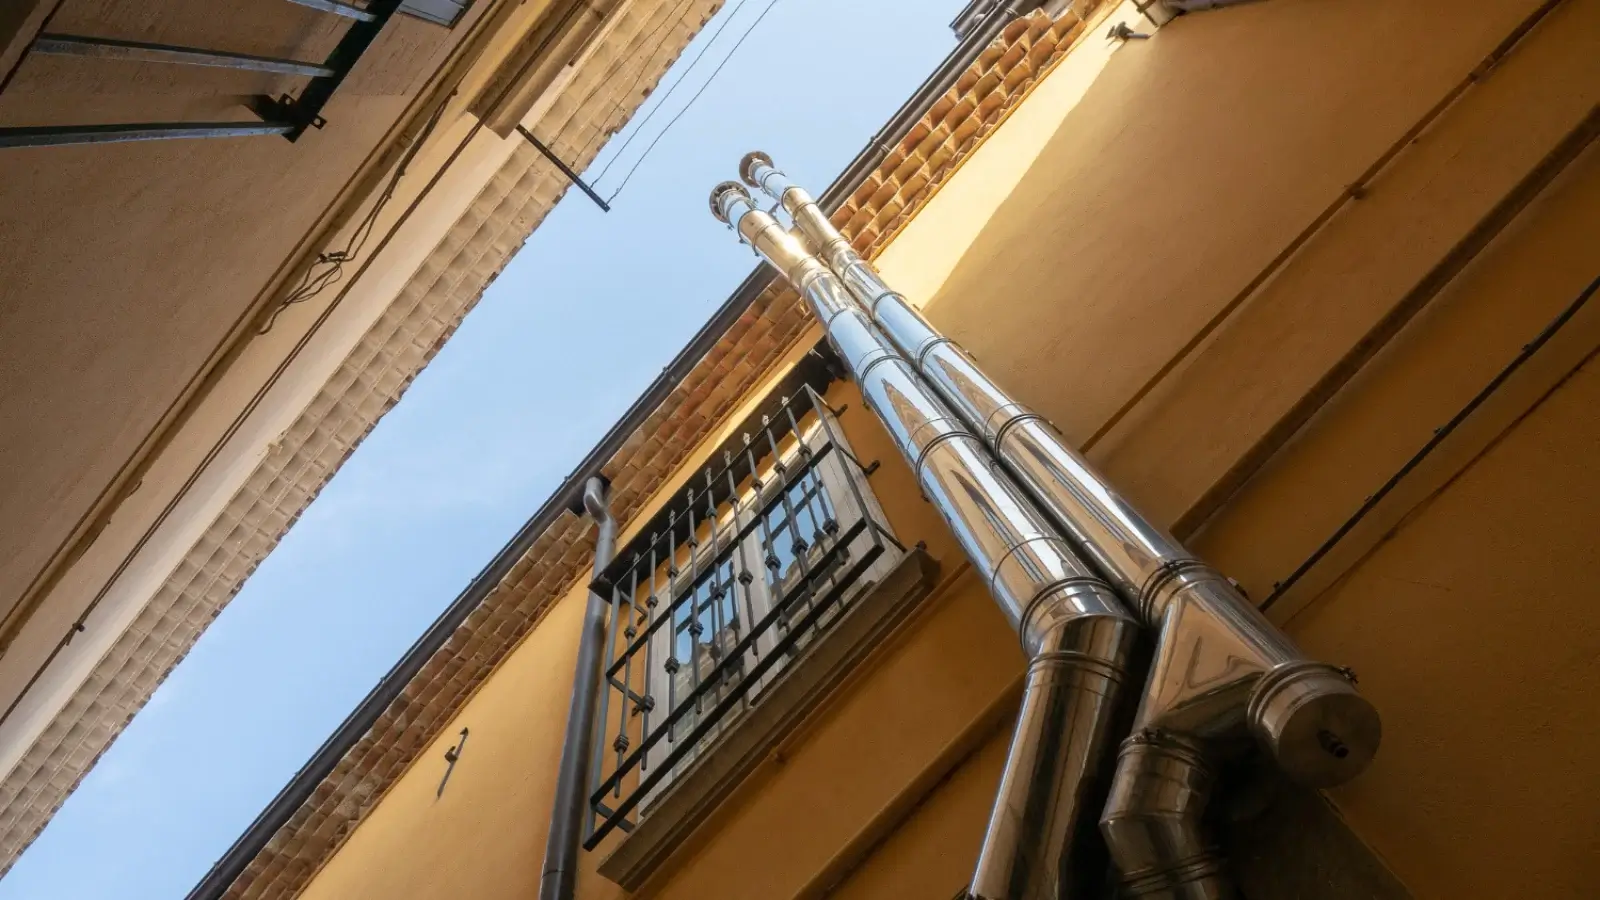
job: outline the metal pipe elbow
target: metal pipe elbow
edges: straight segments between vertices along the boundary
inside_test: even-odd
[[[1045,616],[1046,627],[1032,629],[1031,652],[1021,709],[975,872],[966,896],[975,900],[1056,900],[1061,897],[1089,896],[1105,875],[1105,856],[1094,834],[1096,815],[1105,794],[1104,772],[1138,629],[1132,618],[1117,613],[1073,611],[1059,617]],[[1059,592],[1044,604],[1067,610],[1074,606]]]
[[[1123,743],[1100,827],[1113,860],[1121,874],[1123,891],[1129,897],[1174,900],[1219,900],[1235,896],[1220,851],[1207,839],[1201,820],[1217,779],[1199,743],[1179,735],[1146,729]]]
[[[1126,673],[1132,649],[1140,630],[1137,621],[1122,609],[1110,587],[1097,579],[1082,578],[1069,580],[1047,587],[1032,599],[1023,613],[1020,631],[1024,649],[1031,660],[1062,654],[1103,662],[1117,670],[1119,680]]]
[[[1345,783],[1360,774],[1376,755],[1381,738],[1381,719],[1372,704],[1355,690],[1351,671],[1309,659],[1230,584],[1207,565],[1191,562],[1171,568],[1164,584],[1142,605],[1147,616],[1158,616],[1160,634],[1137,726],[1187,734],[1204,741],[1247,730],[1281,770],[1299,784],[1320,788]]]
[[[610,521],[612,517],[610,506],[606,495],[608,488],[607,482],[604,478],[598,476],[587,479],[582,494],[582,502],[584,509],[593,521],[600,524]]]

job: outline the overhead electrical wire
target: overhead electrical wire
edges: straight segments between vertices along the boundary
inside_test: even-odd
[[[608,203],[615,200],[635,173],[659,143],[678,121],[686,114],[737,52],[745,41],[777,4],[780,0],[769,0],[768,4],[740,36],[726,55],[713,71],[707,81],[701,85],[685,105],[666,125],[656,136],[624,176],[621,182],[608,198]],[[613,157],[612,162],[621,155],[622,150],[626,149],[627,144]],[[608,162],[606,169],[602,169],[601,178],[612,164]],[[703,55],[706,48],[702,48]]]
[[[687,79],[726,28],[741,11],[747,0],[737,0],[713,33],[699,49],[689,64],[645,117],[631,132],[624,142],[602,168],[600,173],[592,181],[597,182],[603,179],[612,166],[626,151],[633,141],[648,125],[652,118],[668,103],[675,92]]]
[[[302,277],[300,283],[275,306],[259,330],[260,335],[269,332],[285,309],[312,299],[343,279],[344,264],[358,257],[374,231],[381,212],[392,199],[409,166],[438,125],[449,100],[438,107],[405,152],[378,199],[364,217],[342,249],[320,253],[313,264]],[[133,554],[138,552],[174,507],[178,498],[174,498],[121,564],[83,611],[33,674],[26,686],[0,715],[0,724],[10,719],[23,698],[75,636],[86,629],[86,621],[131,561]],[[777,0],[770,0],[767,6],[740,38],[707,80],[656,137],[629,171],[610,200],[614,199],[659,141],[695,102],[759,23],[776,4]],[[460,141],[451,155],[452,160],[459,155],[469,141],[483,126],[479,121],[464,139]],[[739,0],[739,6],[735,7],[718,30],[719,35],[747,0]],[[682,0],[674,30],[687,13],[689,0]],[[685,78],[715,39],[715,34],[685,72]],[[653,59],[668,36],[662,36],[649,58]],[[440,176],[438,172],[423,190],[424,194],[436,184]],[[629,90],[636,86],[644,71],[642,65]],[[666,18],[651,31],[651,38],[659,33]],[[208,462],[219,448],[218,444],[208,455]],[[326,265],[325,270],[317,271],[317,265]],[[585,101],[596,93],[592,88]],[[393,236],[392,229],[383,242]],[[607,80],[613,71],[608,70]]]
[[[372,233],[378,217],[392,199],[410,164],[436,128],[448,104],[448,100],[437,107],[421,131],[408,147],[377,200],[341,250],[321,252],[312,266],[308,268],[298,285],[284,297],[266,318],[259,330],[258,334],[266,334],[274,327],[279,316],[289,307],[311,299],[342,279],[344,264],[360,254]],[[329,267],[318,272],[318,265]]]
[[[637,42],[641,45],[651,42],[671,21],[671,29],[657,41],[647,57],[642,57],[628,88],[616,96],[612,110],[603,119],[608,120],[621,111],[623,101],[635,91],[644,74],[671,34],[681,25],[689,10],[690,0],[679,0],[678,4],[652,28],[650,32]],[[626,61],[633,59],[635,42],[631,42],[617,55],[601,78],[597,79],[575,108],[582,109],[594,98],[599,91],[610,83],[612,78]],[[557,131],[552,143],[560,140],[576,120],[575,116],[566,122]]]

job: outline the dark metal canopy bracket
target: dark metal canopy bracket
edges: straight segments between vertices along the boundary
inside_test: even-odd
[[[172,45],[63,34],[41,33],[29,47],[29,53],[245,70],[310,77],[297,97],[259,95],[246,102],[261,122],[170,122],[17,127],[0,127],[0,148],[39,147],[159,140],[250,136],[276,133],[294,142],[309,128],[322,128],[326,123],[321,111],[405,0],[372,0],[364,7],[331,0],[287,0],[295,4],[353,20],[324,63],[316,63]]]
[[[38,36],[30,48],[34,53],[225,68],[314,77],[325,77],[335,74],[335,70],[327,66],[304,62],[170,45],[81,36],[45,33]]]
[[[333,74],[312,79],[302,90],[298,98],[281,97],[276,99],[264,96],[256,97],[252,109],[266,121],[287,123],[295,127],[283,135],[290,141],[296,141],[308,127],[321,128],[326,123],[320,114],[339,86],[402,5],[403,0],[373,0],[364,9],[372,18],[356,18],[324,63]]]
[[[581,190],[604,212],[610,212],[610,206],[580,175],[569,166],[547,146],[522,125],[518,124],[516,129],[526,140],[548,160],[573,184]]]
[[[375,21],[376,16],[373,11],[349,4],[330,0],[288,0],[292,3],[325,12],[365,22]]]

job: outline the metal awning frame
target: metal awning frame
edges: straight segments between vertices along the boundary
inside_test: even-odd
[[[169,122],[61,125],[57,126],[0,127],[0,149],[161,140],[280,135],[293,143],[309,129],[325,127],[322,110],[402,5],[405,0],[371,0],[364,7],[330,0],[285,0],[291,3],[353,20],[338,43],[322,63],[266,57],[185,46],[130,41],[71,34],[40,33],[29,47],[28,54],[77,56],[88,59],[199,66],[306,76],[310,79],[296,96],[255,96],[245,104],[259,121],[217,122]]]

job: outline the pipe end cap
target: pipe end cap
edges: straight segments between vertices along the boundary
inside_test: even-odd
[[[724,208],[724,200],[731,195],[737,194],[745,200],[749,202],[749,195],[744,186],[732,181],[724,181],[713,188],[709,200],[712,213],[717,220],[729,225],[728,211]]]
[[[757,150],[746,154],[741,160],[739,167],[739,175],[746,185],[759,189],[760,185],[754,176],[754,170],[757,165],[764,165],[770,168],[776,168],[770,156],[764,152]]]
[[[1376,754],[1381,738],[1381,720],[1374,706],[1356,691],[1348,672],[1323,663],[1303,662],[1281,665],[1264,676],[1251,695],[1248,713],[1249,725],[1283,771],[1297,783],[1323,789],[1348,782],[1366,769]]]

